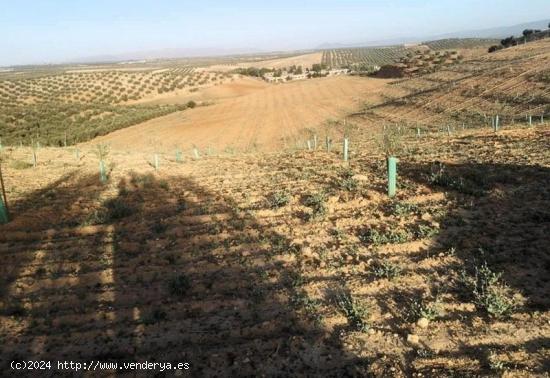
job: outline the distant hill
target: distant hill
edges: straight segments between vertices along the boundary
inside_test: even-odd
[[[456,38],[501,38],[511,36],[517,36],[521,35],[522,31],[526,29],[547,29],[550,19],[549,19],[519,24],[511,26],[466,31],[445,34],[434,37],[435,39]]]
[[[252,48],[228,48],[224,49],[216,48],[170,48],[166,49],[163,49],[147,51],[123,53],[119,54],[82,57],[74,59],[69,63],[87,63],[91,62],[98,63],[107,63],[127,61],[153,60],[158,59],[167,59],[188,58],[201,57],[220,56],[263,53],[263,50]]]
[[[508,26],[482,29],[460,31],[436,35],[403,37],[397,38],[365,41],[357,43],[332,43],[326,42],[316,47],[316,49],[321,50],[354,47],[379,46],[384,46],[404,44],[455,38],[484,38],[489,39],[494,38],[499,39],[513,35],[517,36],[521,35],[522,31],[526,29],[547,29],[550,19],[542,20]]]
[[[415,36],[387,39],[366,41],[358,43],[332,43],[326,42],[315,47],[315,50],[324,50],[353,47],[380,46],[387,46],[455,38],[495,38],[499,39],[513,35],[519,36],[524,29],[547,29],[550,19],[543,20],[502,27],[454,32],[438,35],[422,36],[424,37]],[[69,63],[109,63],[113,62],[184,58],[255,54],[264,53],[268,51],[255,48],[171,48],[158,50],[124,53],[119,54],[85,57],[74,59]]]

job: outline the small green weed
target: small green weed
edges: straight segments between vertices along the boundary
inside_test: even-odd
[[[312,209],[312,213],[308,215],[310,220],[321,218],[325,216],[327,212],[327,208],[325,203],[327,200],[327,196],[323,193],[317,193],[309,195],[305,198],[304,205]]]
[[[396,278],[400,276],[402,272],[402,268],[398,265],[392,263],[388,261],[380,261],[375,263],[372,269],[373,274],[378,278],[385,278],[391,280]]]
[[[506,284],[501,281],[502,273],[496,273],[490,270],[486,262],[475,267],[475,271],[473,276],[469,276],[464,271],[462,274],[462,282],[466,284],[470,289],[477,307],[484,310],[491,316],[498,318],[504,317],[510,315],[517,306],[517,304],[510,294],[510,291]]]
[[[122,199],[117,197],[118,198],[107,199],[103,204],[107,211],[106,216],[108,220],[116,220],[124,218],[133,214],[135,210]]]
[[[350,169],[349,168],[342,171],[341,171],[339,176],[338,187],[349,192],[353,192],[357,190],[358,186],[358,181],[352,176],[354,176],[354,172]]]
[[[184,296],[191,287],[191,283],[188,277],[183,274],[178,274],[169,279],[167,283],[169,293],[175,296],[179,296],[180,297]]]
[[[390,230],[380,231],[374,228],[369,228],[362,232],[359,236],[359,238],[363,243],[371,245],[376,246],[387,244],[396,244],[408,242],[412,238],[408,231],[400,229],[396,230]]]
[[[414,204],[405,202],[393,201],[386,206],[387,212],[392,215],[397,216],[406,216],[412,214],[418,213],[420,210],[418,206]]]
[[[291,198],[289,194],[285,191],[278,191],[269,196],[266,200],[268,205],[271,209],[275,209],[280,208],[285,206],[289,203]]]
[[[425,301],[415,300],[411,302],[407,315],[409,319],[413,321],[417,321],[421,318],[425,318],[431,321],[433,321],[440,317],[441,315],[440,305],[438,301],[426,303]]]
[[[350,326],[357,331],[364,332],[369,329],[368,320],[368,310],[366,306],[355,298],[352,295],[348,290],[340,289],[335,294],[334,300],[337,307],[346,317]]]

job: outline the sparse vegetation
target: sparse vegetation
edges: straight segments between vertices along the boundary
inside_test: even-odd
[[[357,331],[364,332],[369,329],[368,318],[368,310],[366,306],[353,296],[347,289],[342,288],[336,290],[333,294],[335,303],[340,312],[346,317],[351,328]]]
[[[121,219],[130,216],[134,211],[134,209],[122,199],[117,197],[118,198],[113,198],[108,200],[104,202],[104,206],[107,212],[106,215],[106,220],[112,221]]]
[[[392,201],[387,205],[387,209],[390,214],[396,216],[407,216],[419,213],[421,209],[415,204],[404,202],[396,201]]]
[[[277,191],[267,198],[267,202],[269,207],[273,209],[280,208],[285,206],[289,203],[291,198],[288,192],[284,191]]]
[[[1,360],[39,359],[191,361],[191,370],[205,376],[303,375],[308,376],[489,376],[503,374],[529,376],[546,374],[545,335],[549,331],[547,246],[549,161],[546,57],[549,44],[543,41],[489,55],[464,55],[464,61],[425,75],[392,81],[352,77],[323,79],[311,86],[293,82],[279,86],[243,77],[234,86],[246,94],[185,114],[167,117],[180,128],[184,118],[204,120],[209,113],[238,125],[238,132],[210,134],[211,124],[181,142],[156,120],[147,127],[119,131],[121,144],[106,136],[111,148],[97,149],[98,140],[80,145],[78,159],[73,148],[42,146],[47,134],[33,135],[2,148],[3,171],[12,221],[0,226],[0,249],[3,259],[0,278]],[[272,138],[263,147],[261,124],[253,120],[259,145],[241,154],[237,139],[249,132],[238,122],[264,110],[248,92],[257,85],[263,93],[300,93],[286,101],[273,100],[289,122],[300,123],[309,103],[302,98],[317,90],[334,97],[332,82],[359,102],[370,96],[356,113],[327,123],[323,131],[309,124],[296,140]],[[117,100],[127,94],[129,102],[113,105],[125,108],[142,95],[139,71],[126,80],[109,73]],[[203,67],[183,89],[183,93],[158,100],[206,98],[187,93],[188,87],[232,78]],[[176,62],[154,62],[161,67],[145,86],[152,97],[175,90],[161,76],[180,64]],[[399,189],[395,197],[388,198],[385,158],[389,154],[399,155]],[[314,135],[331,137],[333,151],[297,151]],[[341,162],[342,135],[349,136],[354,150],[350,164]],[[107,94],[99,83],[82,81],[84,101],[88,92]],[[106,162],[109,178],[104,184],[97,181],[98,159]],[[502,133],[490,129],[491,116],[498,112],[503,120]],[[384,123],[397,136],[384,144],[380,137]],[[154,171],[147,163],[157,153],[163,157],[161,169]],[[40,141],[37,167],[32,169],[32,142]],[[329,115],[332,104],[346,104],[340,97],[323,107],[322,117]],[[211,150],[223,151],[228,140],[230,153],[219,156]],[[193,142],[200,151],[200,159],[193,159]],[[184,157],[180,163],[173,160],[178,149]],[[227,94],[227,88],[211,88],[212,92]],[[151,134],[160,125],[162,140]],[[246,106],[230,114],[243,98]],[[56,138],[64,144],[62,126]],[[246,109],[244,119],[232,117]],[[226,59],[240,64],[242,56]],[[447,50],[432,59],[445,59]],[[212,141],[202,144],[193,135]]]
[[[379,230],[375,228],[368,228],[360,233],[359,237],[362,242],[369,245],[378,246],[388,244],[404,243],[410,240],[411,236],[409,232],[403,229],[393,229]]]
[[[354,172],[350,169],[343,169],[339,176],[339,180],[338,184],[340,188],[347,191],[352,192],[356,191],[358,187],[358,182],[354,177]]]
[[[326,194],[321,192],[316,193],[306,196],[303,204],[311,209],[311,212],[308,217],[312,220],[324,217],[326,215],[327,211],[326,203],[327,199]]]
[[[376,262],[373,266],[372,271],[375,277],[379,278],[383,278],[391,280],[399,277],[402,272],[402,268],[398,265],[386,260]]]
[[[441,315],[441,304],[437,301],[430,302],[419,300],[413,300],[410,305],[407,311],[407,317],[413,321],[417,321],[423,318],[432,321],[437,320]]]
[[[380,147],[384,153],[386,157],[396,157],[402,152],[403,148],[402,136],[400,128],[396,126],[394,127],[388,126],[384,128],[380,142]]]
[[[500,281],[502,274],[493,272],[488,266],[486,262],[474,267],[474,274],[470,276],[463,272],[463,281],[470,289],[477,306],[493,317],[500,318],[511,314],[517,305],[511,296],[510,291],[506,284]]]
[[[187,295],[189,290],[191,287],[191,283],[189,279],[186,275],[182,274],[176,274],[168,280],[167,285],[169,293],[174,296],[181,297]]]

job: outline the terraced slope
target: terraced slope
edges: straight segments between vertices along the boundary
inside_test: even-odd
[[[374,121],[379,122],[381,118],[391,121],[402,121],[415,122],[429,127],[448,123],[458,125],[464,123],[472,125],[490,125],[490,117],[498,114],[503,124],[522,121],[526,123],[526,117],[532,116],[537,118],[541,115],[550,113],[550,98],[548,80],[550,69],[550,40],[543,40],[482,56],[431,74],[404,80],[394,83],[395,89],[401,91],[386,99],[386,103],[373,106],[367,112]]]
[[[353,67],[354,65],[373,66],[380,66],[393,63],[407,54],[407,50],[404,46],[396,45],[397,46],[377,47],[369,47],[347,48],[328,50],[323,51],[322,59],[322,63],[328,67],[336,68],[343,67]]]
[[[201,158],[177,164],[170,155],[162,155],[158,172],[146,164],[150,155],[113,151],[107,160],[112,169],[108,184],[98,184],[97,159],[85,148],[77,162],[71,149],[40,149],[38,168],[14,169],[29,157],[29,149],[5,150],[8,195],[15,218],[9,225],[0,226],[1,284],[0,328],[2,369],[12,359],[190,362],[192,375],[205,376],[263,375],[324,376],[445,376],[490,375],[505,371],[517,376],[541,375],[548,370],[550,322],[548,245],[550,160],[548,140],[550,125],[529,128],[517,126],[501,132],[467,129],[456,134],[402,135],[408,150],[400,155],[398,197],[391,201],[386,197],[383,156],[378,153],[372,132],[355,135],[349,167],[342,164],[340,153],[319,151]],[[499,288],[503,307],[489,307],[471,286],[486,261],[489,271],[503,273],[489,288]]]
[[[487,48],[492,45],[498,45],[501,41],[497,39],[475,38],[450,38],[448,39],[443,39],[425,42],[421,44],[429,47],[432,50],[438,51],[438,50],[461,49],[468,49],[472,48],[483,47]]]

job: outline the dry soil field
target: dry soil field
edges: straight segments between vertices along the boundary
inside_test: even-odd
[[[309,137],[308,133],[323,126],[327,120],[339,118],[360,108],[366,101],[377,102],[388,81],[366,78],[332,77],[322,79],[292,82],[282,85],[266,85],[259,81],[255,86],[248,84],[251,80],[244,82],[238,81],[217,87],[208,94],[216,100],[214,104],[178,112],[109,134],[91,141],[90,144],[107,143],[117,149],[136,149],[144,151],[155,149],[166,151],[178,146],[187,150],[194,145],[202,149],[211,148],[220,151],[227,149],[248,150],[253,149],[272,150],[287,147],[295,147],[297,142],[302,143]],[[222,93],[235,94],[228,98],[216,97]]]
[[[0,227],[0,367],[4,372],[11,360],[136,361],[189,362],[191,370],[165,372],[160,376],[447,377],[547,377],[550,369],[550,109],[548,93],[550,41],[519,46],[457,64],[436,73],[390,83],[363,78],[331,78],[246,89],[233,98],[219,96],[212,105],[190,109],[115,132],[76,147],[2,147],[2,165],[12,221]],[[326,151],[322,142],[312,151],[302,147],[280,151],[255,150],[250,144],[269,147],[309,126],[304,138],[332,136],[332,150]],[[387,197],[386,153],[399,157],[397,196]],[[100,183],[96,143],[109,141],[111,148],[104,156],[108,179]],[[350,137],[350,160],[342,161],[342,134]],[[195,157],[186,145],[176,160],[176,144],[197,143],[199,155]],[[103,376],[135,376],[135,371],[104,371]],[[491,118],[499,113],[502,122],[499,129],[491,129]],[[221,148],[226,143],[238,149],[208,150],[209,145]],[[30,163],[34,152],[37,166]]]
[[[323,56],[323,52],[314,52],[314,53],[285,57],[255,61],[230,64],[222,64],[212,65],[207,68],[210,71],[223,71],[221,72],[232,70],[236,68],[243,68],[254,67],[258,68],[281,69],[295,65],[296,66],[301,66],[304,68],[311,68],[315,64],[321,63]]]

